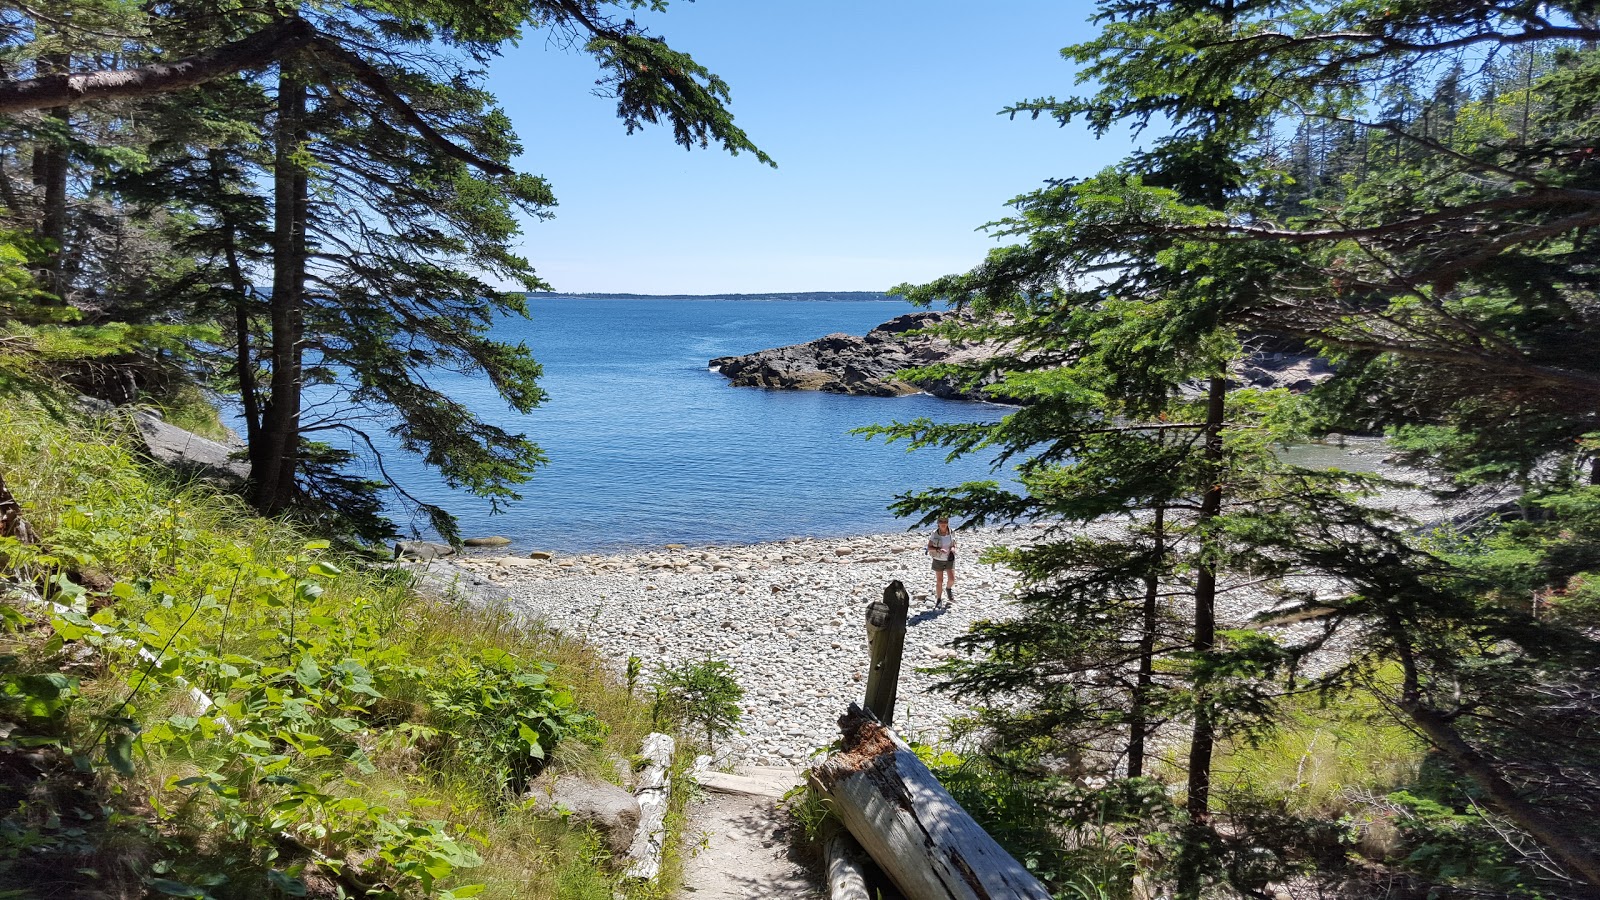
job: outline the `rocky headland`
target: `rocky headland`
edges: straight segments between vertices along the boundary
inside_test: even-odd
[[[955,342],[934,333],[923,333],[960,314],[948,311],[932,311],[899,316],[878,326],[864,336],[835,333],[804,343],[712,359],[708,364],[735,385],[885,397],[921,393],[952,399],[983,401],[995,399],[984,389],[999,379],[998,373],[976,387],[966,387],[952,378],[900,379],[896,374],[907,369],[978,363],[991,359],[1002,349],[999,344]],[[1267,341],[1256,341],[1253,352],[1237,365],[1234,376],[1245,386],[1260,388],[1283,388],[1303,393],[1333,373],[1326,361],[1302,349]]]
[[[905,314],[882,324],[863,337],[836,332],[806,343],[710,360],[709,365],[736,385],[886,397],[924,392],[949,399],[987,400],[980,390],[964,389],[950,379],[899,380],[895,375],[902,370],[944,364],[978,363],[995,355],[997,346],[952,342],[944,337],[916,332],[936,326],[955,314],[946,311]]]

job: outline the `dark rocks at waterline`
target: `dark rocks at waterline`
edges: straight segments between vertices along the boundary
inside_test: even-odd
[[[994,400],[985,388],[1000,380],[998,372],[990,375],[977,387],[963,387],[952,378],[901,380],[895,377],[901,370],[942,365],[960,365],[985,362],[1001,352],[1001,344],[954,342],[935,334],[913,333],[939,325],[959,313],[928,312],[903,315],[882,324],[864,336],[833,334],[805,343],[715,359],[708,363],[734,385],[886,397],[925,392],[945,399]],[[1262,347],[1240,361],[1233,376],[1243,386],[1262,389],[1285,388],[1296,393],[1303,393],[1334,374],[1327,361],[1296,347],[1281,346],[1281,342],[1262,341]]]
[[[394,544],[394,559],[421,560],[425,561],[455,555],[456,549],[448,544],[422,541],[404,541]]]
[[[979,362],[995,355],[995,346],[953,342],[939,335],[908,333],[933,327],[956,315],[948,311],[905,314],[882,324],[864,336],[835,333],[810,342],[710,360],[710,365],[735,385],[886,397],[924,392],[948,399],[988,400],[982,390],[962,388],[949,378],[903,381],[894,377],[901,370],[935,365]]]

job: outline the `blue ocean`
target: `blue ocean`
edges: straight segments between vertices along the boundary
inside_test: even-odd
[[[525,342],[542,366],[549,401],[525,416],[506,409],[485,380],[443,375],[434,383],[496,424],[536,440],[549,460],[520,491],[524,498],[493,516],[487,502],[447,487],[416,460],[388,453],[388,471],[418,498],[456,514],[464,536],[503,534],[522,548],[576,552],[684,544],[733,544],[803,536],[841,536],[906,528],[914,523],[894,518],[885,508],[898,493],[991,476],[987,461],[969,460],[947,466],[940,451],[914,451],[849,434],[862,425],[923,417],[952,421],[988,421],[1003,415],[1001,407],[926,397],[876,398],[733,387],[707,366],[709,359],[811,340],[831,332],[860,333],[914,308],[902,302],[717,299],[602,299],[541,297],[531,300],[531,319],[503,322],[499,337]],[[410,521],[398,504],[394,516],[404,526]]]

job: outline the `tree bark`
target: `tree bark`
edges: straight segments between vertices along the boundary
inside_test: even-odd
[[[68,153],[68,144],[71,127],[69,110],[63,105],[48,110],[46,132],[38,137],[33,160],[33,181],[40,198],[40,214],[36,231],[37,235],[50,243],[39,276],[46,290],[57,298],[65,299],[65,287],[62,277],[66,246],[67,216],[67,187],[70,163]],[[40,71],[63,74],[70,69],[71,55],[57,53],[42,56],[38,63]]]
[[[209,174],[219,222],[229,282],[234,295],[235,331],[235,373],[239,384],[242,412],[246,427],[246,447],[253,447],[259,439],[261,427],[260,398],[251,346],[249,298],[250,289],[243,272],[236,241],[237,229],[222,198],[224,189],[221,173],[223,150],[214,149],[208,152]]]
[[[1206,474],[1211,483],[1206,488],[1196,522],[1201,538],[1195,588],[1193,645],[1198,671],[1194,682],[1195,704],[1188,767],[1186,809],[1189,817],[1178,865],[1178,897],[1199,898],[1203,884],[1203,859],[1212,844],[1209,810],[1212,759],[1215,742],[1215,709],[1205,668],[1216,644],[1215,606],[1217,590],[1217,575],[1213,551],[1215,538],[1207,531],[1222,511],[1224,466],[1222,434],[1225,420],[1226,376],[1216,375],[1209,380],[1204,452]]]
[[[63,108],[82,103],[122,98],[139,97],[186,88],[248,69],[261,68],[310,42],[316,33],[309,23],[296,17],[277,22],[246,38],[171,63],[159,63],[128,69],[73,73],[61,68],[31,79],[0,82],[0,114],[11,114],[32,109]]]
[[[1154,559],[1149,573],[1145,578],[1145,593],[1142,610],[1137,679],[1130,705],[1130,725],[1127,774],[1130,778],[1142,777],[1146,740],[1150,730],[1148,706],[1153,683],[1154,653],[1162,565],[1165,557],[1164,530],[1166,508],[1159,504],[1155,509],[1152,533]]]
[[[274,183],[273,287],[269,303],[272,366],[269,397],[262,410],[262,425],[258,441],[250,447],[255,506],[264,513],[277,514],[289,508],[295,500],[295,478],[300,440],[304,299],[306,272],[306,229],[308,210],[308,174],[299,157],[305,137],[306,85],[286,67],[279,76]]]

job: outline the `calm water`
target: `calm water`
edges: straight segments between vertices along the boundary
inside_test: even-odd
[[[436,384],[496,424],[536,440],[549,458],[507,513],[491,516],[486,502],[447,489],[420,464],[392,454],[389,469],[420,499],[441,505],[460,518],[463,536],[503,534],[525,549],[598,550],[680,543],[742,543],[796,536],[835,536],[905,528],[884,507],[900,492],[990,476],[986,462],[974,460],[947,466],[938,451],[916,452],[847,434],[860,425],[922,417],[955,421],[993,420],[1004,412],[997,407],[918,396],[885,399],[733,387],[706,366],[708,359],[810,340],[830,332],[865,333],[878,323],[913,309],[899,301],[865,302],[691,300],[593,300],[557,298],[533,301],[532,320],[507,322],[501,337],[526,342],[546,371],[542,383],[551,399],[526,417],[505,409],[486,383],[462,377],[441,378]]]

